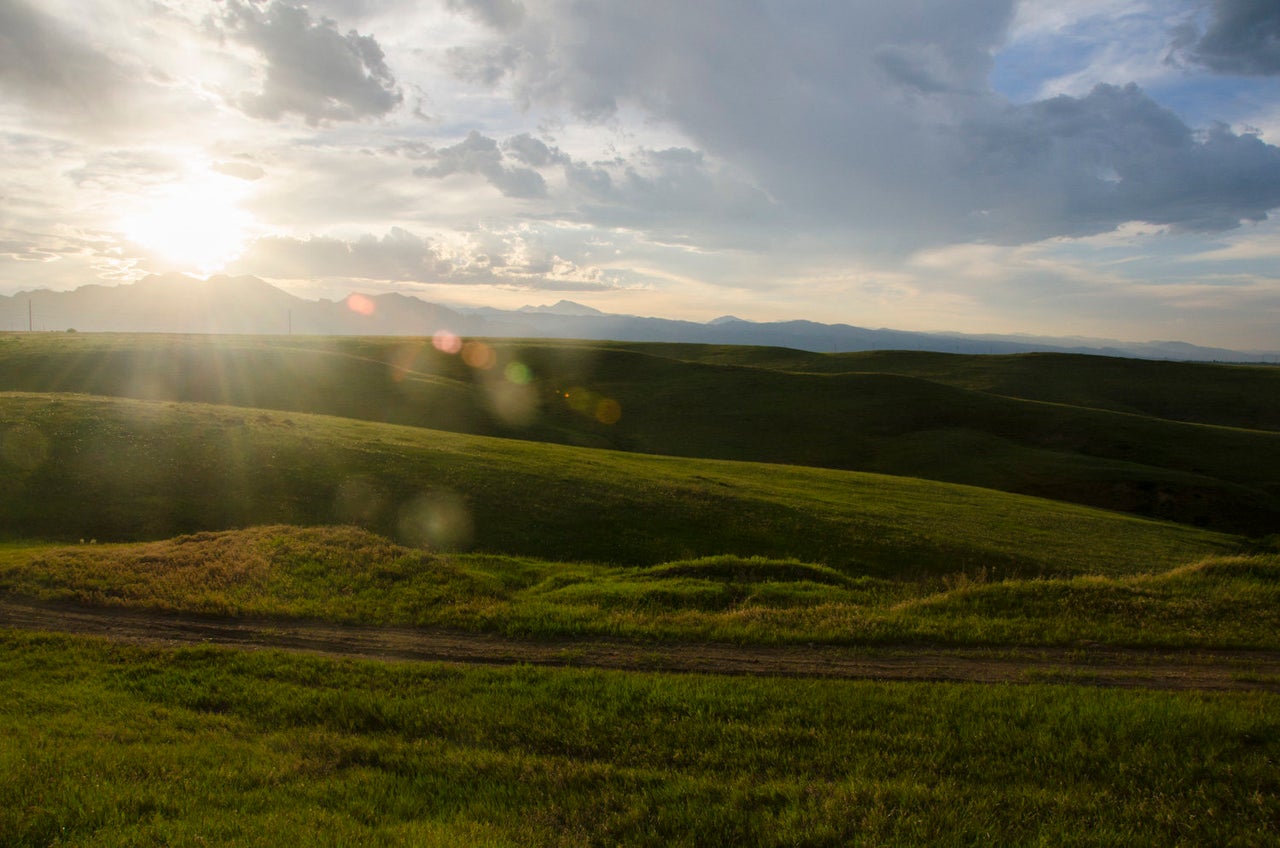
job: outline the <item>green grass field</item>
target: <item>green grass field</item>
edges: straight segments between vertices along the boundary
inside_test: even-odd
[[[998,686],[850,683],[591,672],[391,665],[210,649],[143,649],[67,637],[0,633],[0,676],[8,693],[0,712],[0,842],[8,846],[85,845],[634,845],[1261,845],[1274,843],[1280,811],[1280,701],[1271,694],[1181,695],[1062,686]]]
[[[1247,677],[1249,652],[1280,652],[1280,438],[1275,419],[1277,370],[1061,357],[955,357],[894,353],[827,355],[765,349],[578,343],[473,343],[455,356],[413,339],[74,336],[0,336],[0,600],[41,600],[83,606],[449,629],[533,639],[624,638],[638,644],[838,645],[911,651],[912,646],[988,650],[1237,651]],[[561,845],[1274,844],[1280,837],[1276,693],[1131,691],[1101,688],[1070,672],[1048,685],[882,683],[363,662],[214,648],[178,650],[0,628],[0,844],[9,845]]]

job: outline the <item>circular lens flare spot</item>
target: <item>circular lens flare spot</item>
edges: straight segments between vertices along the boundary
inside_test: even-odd
[[[438,350],[444,353],[455,355],[459,353],[463,347],[463,342],[461,338],[455,334],[447,330],[438,330],[433,336],[432,341],[433,346]]]
[[[525,385],[531,382],[533,377],[532,373],[529,368],[522,363],[514,361],[508,364],[504,370],[504,375],[509,382],[519,385]]]
[[[353,293],[346,300],[346,305],[351,311],[363,316],[372,316],[376,310],[376,305],[374,301],[365,295]]]
[[[414,499],[400,508],[398,526],[400,540],[409,545],[437,550],[461,550],[470,546],[474,533],[474,526],[470,510],[458,494],[448,491],[437,491]]]
[[[601,423],[607,425],[611,425],[615,424],[620,420],[622,413],[621,407],[619,403],[612,399],[605,398],[599,401],[596,407],[595,414],[596,419]]]
[[[464,362],[471,367],[480,370],[490,370],[496,363],[497,355],[495,350],[486,343],[475,341],[469,341],[461,348],[461,355]]]

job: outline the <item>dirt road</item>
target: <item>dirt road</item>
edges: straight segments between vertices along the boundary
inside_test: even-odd
[[[298,620],[233,618],[80,606],[0,599],[0,627],[83,634],[136,643],[172,646],[215,645],[242,649],[267,649],[389,661],[419,661],[482,664],[518,664],[691,673],[881,680],[998,683],[1058,682],[1082,685],[1180,690],[1280,690],[1280,652],[1156,650],[1100,648],[937,648],[924,646],[856,647],[812,646],[749,646],[721,643],[662,643],[593,638],[533,641],[478,633],[397,627],[357,626]]]

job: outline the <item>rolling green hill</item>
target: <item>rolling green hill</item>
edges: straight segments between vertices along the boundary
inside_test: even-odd
[[[0,394],[0,420],[8,485],[0,491],[0,532],[10,537],[117,540],[165,538],[179,533],[265,524],[355,523],[410,543],[536,556],[553,560],[646,565],[705,555],[791,557],[828,566],[848,575],[913,577],[981,570],[995,577],[1149,572],[1241,547],[1238,537],[977,488],[846,471],[640,455],[465,435],[330,417],[202,405],[63,395]]]
[[[9,696],[1,709],[0,839],[5,845],[270,844],[930,844],[934,843],[1273,844],[1276,831],[1276,701],[1275,690],[1280,577],[1277,531],[1277,432],[1268,429],[1270,370],[1171,371],[1163,384],[1126,389],[1064,359],[1056,380],[1034,358],[913,360],[904,354],[829,358],[786,351],[612,345],[400,339],[73,336],[0,336],[0,680]],[[400,629],[476,644],[535,643],[575,667],[592,644],[619,646],[644,670],[661,651],[872,657],[919,667],[959,656],[993,666],[1035,655],[1036,666],[1008,665],[994,684],[854,681],[682,674],[354,660],[364,635]],[[149,640],[158,622],[182,618],[206,641],[211,623],[281,635],[280,650],[132,645],[112,621],[139,619]],[[343,621],[345,658],[305,657],[291,634]],[[19,607],[108,623],[96,636],[72,636],[11,617]],[[1213,419],[1166,394],[1178,382],[1203,399],[1216,376],[1231,385]],[[1242,691],[1130,691],[1172,680],[1178,689],[1221,685]],[[1181,524],[1089,507],[1070,499],[1172,517]],[[1124,653],[1125,677],[1099,677]]]
[[[778,348],[752,348],[728,346],[655,344],[618,347],[691,362],[755,367],[787,372],[825,374],[878,373],[917,377],[960,388],[1019,398],[1124,412],[1178,421],[1255,429],[1280,430],[1280,367],[1160,361],[1073,354],[1045,353],[979,356],[913,351],[880,351],[834,354],[824,354]]]
[[[1239,426],[1274,427],[1279,372],[1275,369],[1140,362],[1089,357],[971,357],[897,353],[825,355],[770,349],[574,343],[475,343],[455,354],[439,350],[429,340],[76,335],[0,339],[0,390],[80,393],[310,412],[453,431],[646,453],[869,471],[961,483],[1079,503],[1260,537],[1280,530],[1280,432]]]

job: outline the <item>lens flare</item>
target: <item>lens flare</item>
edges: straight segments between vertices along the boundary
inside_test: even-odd
[[[363,295],[357,293],[353,293],[346,299],[346,306],[352,311],[363,316],[372,316],[376,310],[376,305],[373,300]]]
[[[596,405],[595,416],[600,423],[607,425],[611,425],[615,424],[620,420],[622,413],[621,406],[615,399],[604,398]]]
[[[419,341],[398,346],[390,351],[388,358],[388,363],[392,380],[397,383],[403,382],[410,373],[416,370],[415,367],[419,354],[425,346],[425,342]]]
[[[518,427],[526,427],[534,423],[539,411],[539,400],[534,387],[526,383],[516,383],[500,377],[485,381],[486,397],[490,410],[507,425]]]
[[[533,378],[532,373],[528,367],[517,361],[512,361],[504,368],[504,375],[509,382],[520,385],[525,385],[531,382]]]
[[[471,512],[461,497],[456,492],[441,490],[422,495],[403,505],[399,513],[398,527],[400,540],[408,545],[436,550],[463,550],[470,546],[475,532]]]
[[[496,352],[490,345],[476,341],[469,341],[462,346],[461,355],[464,362],[473,368],[480,370],[489,370],[496,364],[497,356]]]
[[[438,350],[444,353],[455,355],[459,353],[463,347],[463,342],[461,338],[455,334],[447,330],[438,330],[433,336],[432,341],[433,346]]]
[[[616,424],[621,418],[622,414],[621,404],[615,399],[609,398],[591,390],[580,387],[575,387],[562,394],[567,405],[577,413],[606,425]]]
[[[592,391],[580,387],[576,387],[569,390],[565,395],[566,401],[570,408],[579,413],[588,415],[592,414],[600,398]]]

